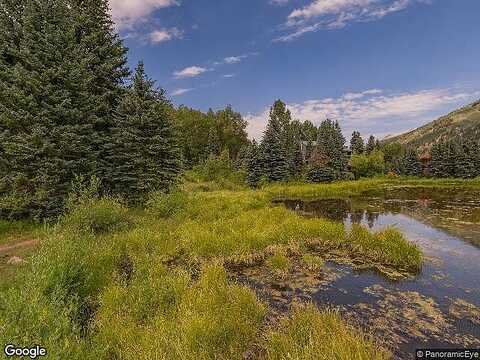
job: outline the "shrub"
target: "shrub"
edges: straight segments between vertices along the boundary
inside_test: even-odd
[[[160,192],[156,192],[150,195],[150,197],[147,203],[147,209],[150,214],[157,216],[161,218],[166,218],[174,216],[187,207],[190,200],[188,194],[184,192],[177,192],[179,191],[167,194]]]
[[[356,154],[352,155],[350,162],[351,167],[352,171],[357,179],[361,177],[371,177],[383,174],[385,170],[385,165],[384,154],[380,151],[376,150],[369,154]]]
[[[119,200],[108,197],[104,197],[99,199],[93,199],[83,200],[75,207],[71,206],[70,212],[64,216],[60,222],[62,226],[70,231],[76,231],[83,233],[103,234],[123,228],[129,224],[128,210]]]

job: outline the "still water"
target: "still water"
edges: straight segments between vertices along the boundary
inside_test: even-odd
[[[291,200],[285,202],[286,206],[306,216],[322,217],[341,222],[349,226],[353,223],[363,224],[374,231],[393,226],[403,232],[407,239],[419,245],[426,257],[420,274],[411,279],[392,282],[373,272],[354,272],[347,266],[328,264],[329,268],[338,274],[335,281],[313,293],[312,300],[321,307],[337,307],[348,320],[374,334],[377,339],[391,348],[396,358],[411,359],[416,348],[427,347],[458,347],[480,348],[480,194],[465,191],[420,189],[397,189],[349,200],[327,200],[307,202]]]

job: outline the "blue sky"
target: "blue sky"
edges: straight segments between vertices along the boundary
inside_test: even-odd
[[[347,136],[356,128],[365,135],[374,134],[381,137],[414,128],[456,108],[480,98],[480,0],[161,0],[110,0],[114,19],[129,51],[129,62],[132,67],[140,60],[144,60],[148,72],[168,93],[173,102],[204,110],[222,108],[229,103],[249,121],[249,134],[253,137],[261,137],[267,118],[267,109],[278,97],[287,103],[295,117],[318,124],[327,117],[339,120]]]

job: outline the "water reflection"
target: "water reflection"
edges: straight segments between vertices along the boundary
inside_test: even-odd
[[[387,342],[394,350],[397,359],[409,358],[416,347],[430,346],[435,347],[453,347],[480,346],[480,246],[480,194],[471,192],[450,190],[441,192],[429,189],[398,190],[372,194],[360,198],[304,202],[292,200],[285,202],[286,206],[306,216],[327,218],[348,225],[361,224],[375,231],[388,226],[394,226],[403,232],[407,239],[418,244],[426,256],[421,274],[411,281],[390,282],[372,272],[355,273],[345,266],[329,265],[343,275],[328,288],[319,289],[312,297],[320,306],[338,306],[346,317],[372,331]],[[462,303],[464,308],[457,311]],[[466,316],[457,317],[458,313]]]

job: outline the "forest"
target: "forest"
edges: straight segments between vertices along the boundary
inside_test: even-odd
[[[248,269],[259,267],[259,273],[282,283],[295,271],[315,277],[328,261],[374,271],[389,279],[399,280],[419,276],[424,259],[423,250],[393,226],[377,232],[357,223],[349,228],[324,218],[301,217],[300,202],[294,212],[277,204],[288,199],[327,199],[355,197],[370,191],[382,191],[401,186],[434,189],[478,189],[480,173],[480,139],[463,136],[440,140],[429,149],[408,147],[370,136],[365,140],[357,130],[347,140],[341,128],[342,119],[326,119],[319,124],[293,118],[287,104],[277,99],[272,105],[262,139],[248,139],[246,119],[230,105],[205,112],[184,106],[174,106],[166,92],[148,76],[142,61],[133,70],[127,67],[127,51],[113,24],[106,0],[28,0],[22,1],[0,0],[0,250],[18,239],[35,241],[35,247],[15,257],[19,268],[0,265],[0,344],[43,345],[53,359],[389,359],[396,352],[362,329],[345,321],[341,313],[333,308],[319,309],[310,302],[291,301],[288,311],[282,311],[258,295],[244,280]]]

